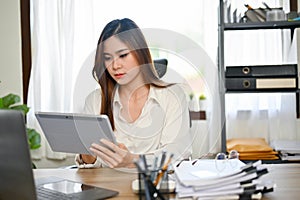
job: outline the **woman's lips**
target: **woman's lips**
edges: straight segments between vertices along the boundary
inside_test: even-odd
[[[125,74],[126,73],[117,73],[119,74],[115,74],[115,77],[118,79],[122,78]]]

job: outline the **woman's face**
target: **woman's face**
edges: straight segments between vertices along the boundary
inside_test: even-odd
[[[133,53],[132,53],[126,45],[126,44],[114,36],[111,37],[105,41],[104,46],[103,54],[104,56],[104,63],[109,73],[116,82],[121,85],[125,85],[137,79],[137,77],[141,77],[140,69],[139,64]]]

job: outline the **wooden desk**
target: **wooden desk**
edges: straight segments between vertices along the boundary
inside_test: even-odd
[[[56,176],[76,181],[80,181],[84,183],[97,186],[115,190],[119,191],[119,195],[112,199],[124,199],[129,200],[134,199],[138,199],[138,196],[132,192],[131,187],[131,182],[137,178],[137,174],[133,173],[124,172],[107,168],[101,168],[97,169],[34,169],[34,176],[37,178],[51,176]],[[274,192],[268,193],[263,196],[263,199],[266,200],[299,199],[300,195],[299,187],[300,183],[300,164],[268,164],[269,173],[261,178],[267,180],[273,180],[277,186]]]
[[[138,199],[138,195],[134,194],[131,189],[131,182],[138,177],[136,173],[124,172],[107,168],[99,168],[95,169],[34,169],[34,177],[36,178],[51,176],[56,176],[62,178],[64,178],[75,181],[79,181],[83,183],[96,186],[114,190],[119,191],[119,195],[112,199],[127,199],[129,200],[134,199]]]
[[[277,187],[276,187],[274,192],[268,193],[263,196],[263,200],[270,200],[277,199],[275,200],[286,199],[286,200],[299,199],[300,197],[300,193],[299,189],[300,183],[300,164],[267,164],[266,166],[268,167],[269,173],[261,178],[263,179],[261,180],[272,180],[276,183]]]

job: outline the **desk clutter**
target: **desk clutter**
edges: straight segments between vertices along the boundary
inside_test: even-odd
[[[278,152],[281,159],[281,160],[288,161],[300,161],[300,141],[294,140],[275,140],[271,142],[272,149],[273,148]]]
[[[263,1],[261,6],[255,8],[248,4],[244,4],[244,6],[245,10],[241,10],[241,8],[234,8],[237,6],[233,3],[234,4],[230,4],[233,2],[229,0],[223,0],[223,4],[224,20],[225,23],[244,23],[267,22],[272,21],[270,22],[283,21],[295,21],[299,20],[299,15],[296,11],[292,11],[287,13],[285,11],[282,7],[273,7],[273,5],[269,5],[264,2]]]
[[[274,151],[272,147],[266,142],[264,138],[234,138],[232,139],[228,139],[226,143],[228,152],[232,150],[234,150],[238,151],[240,160],[277,160],[279,159],[278,154],[278,152]]]
[[[140,155],[140,159],[134,162],[136,166],[138,171],[138,180],[132,181],[132,188],[134,192],[139,194],[139,199],[152,200],[164,200],[169,199],[169,193],[174,192],[175,184],[173,181],[169,181],[167,172],[172,160],[174,154],[170,154],[167,158],[167,152],[163,151],[160,157],[155,157],[153,163],[147,163],[145,155]]]
[[[261,199],[264,193],[273,191],[275,185],[272,181],[266,182],[260,180],[260,177],[268,173],[268,169],[261,165],[261,161],[245,164],[238,159],[228,159],[224,160],[208,159],[199,159],[197,162],[193,161],[182,161],[178,167],[174,167],[176,178],[176,190],[178,198],[191,198],[200,200],[203,199]]]

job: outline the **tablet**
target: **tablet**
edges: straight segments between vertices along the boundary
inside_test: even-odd
[[[107,115],[94,115],[71,113],[66,113],[44,112],[36,112],[35,115],[46,138],[52,150],[56,152],[76,153],[85,154],[93,154],[89,149],[92,143],[97,143],[102,144],[98,141],[104,138],[116,144],[115,136],[112,130],[110,122]]]
[[[101,199],[105,199],[116,196],[119,192],[112,190],[100,187],[98,187],[81,183],[82,182],[77,182],[57,177],[51,177],[46,177],[35,179],[36,183],[36,187],[37,195],[38,199],[43,197],[47,199],[50,199],[50,197],[57,199],[80,199],[84,200],[88,199],[93,200],[93,199],[97,200]]]

